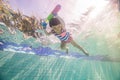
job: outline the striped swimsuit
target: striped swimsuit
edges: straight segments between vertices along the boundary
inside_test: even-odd
[[[61,30],[63,31],[59,34],[57,34],[53,29],[52,32],[57,38],[61,40],[61,42],[67,43],[71,42],[72,38],[73,37],[71,37],[69,32],[66,32],[66,30]]]

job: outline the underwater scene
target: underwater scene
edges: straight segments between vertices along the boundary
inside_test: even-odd
[[[120,80],[120,0],[0,0],[0,80]],[[53,23],[51,28],[51,21],[56,18],[60,21]],[[51,30],[52,35],[47,35]],[[57,30],[56,28],[57,25]]]

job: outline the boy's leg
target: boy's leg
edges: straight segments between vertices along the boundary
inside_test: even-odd
[[[73,40],[72,39],[71,43],[73,46],[81,50],[84,54],[88,56],[89,54],[79,45]]]
[[[60,44],[61,49],[66,50],[67,55],[68,53],[68,48],[66,47],[66,43],[62,42],[61,41],[61,46]]]

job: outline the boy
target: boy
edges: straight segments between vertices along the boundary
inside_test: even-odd
[[[67,32],[64,26],[64,24],[62,24],[61,19],[58,17],[54,18],[52,18],[49,22],[49,26],[53,29],[49,32],[47,32],[44,28],[44,31],[46,34],[47,35],[53,34],[60,39],[61,43],[61,47],[60,45],[61,49],[66,50],[66,53],[68,53],[68,48],[66,46],[67,43],[70,43],[75,47],[81,50],[84,54],[88,56],[89,54],[80,46],[74,41],[69,32]]]

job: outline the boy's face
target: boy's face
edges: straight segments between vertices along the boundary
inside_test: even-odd
[[[52,26],[52,29],[56,31],[61,31],[62,27],[62,24],[59,24],[55,26]]]

